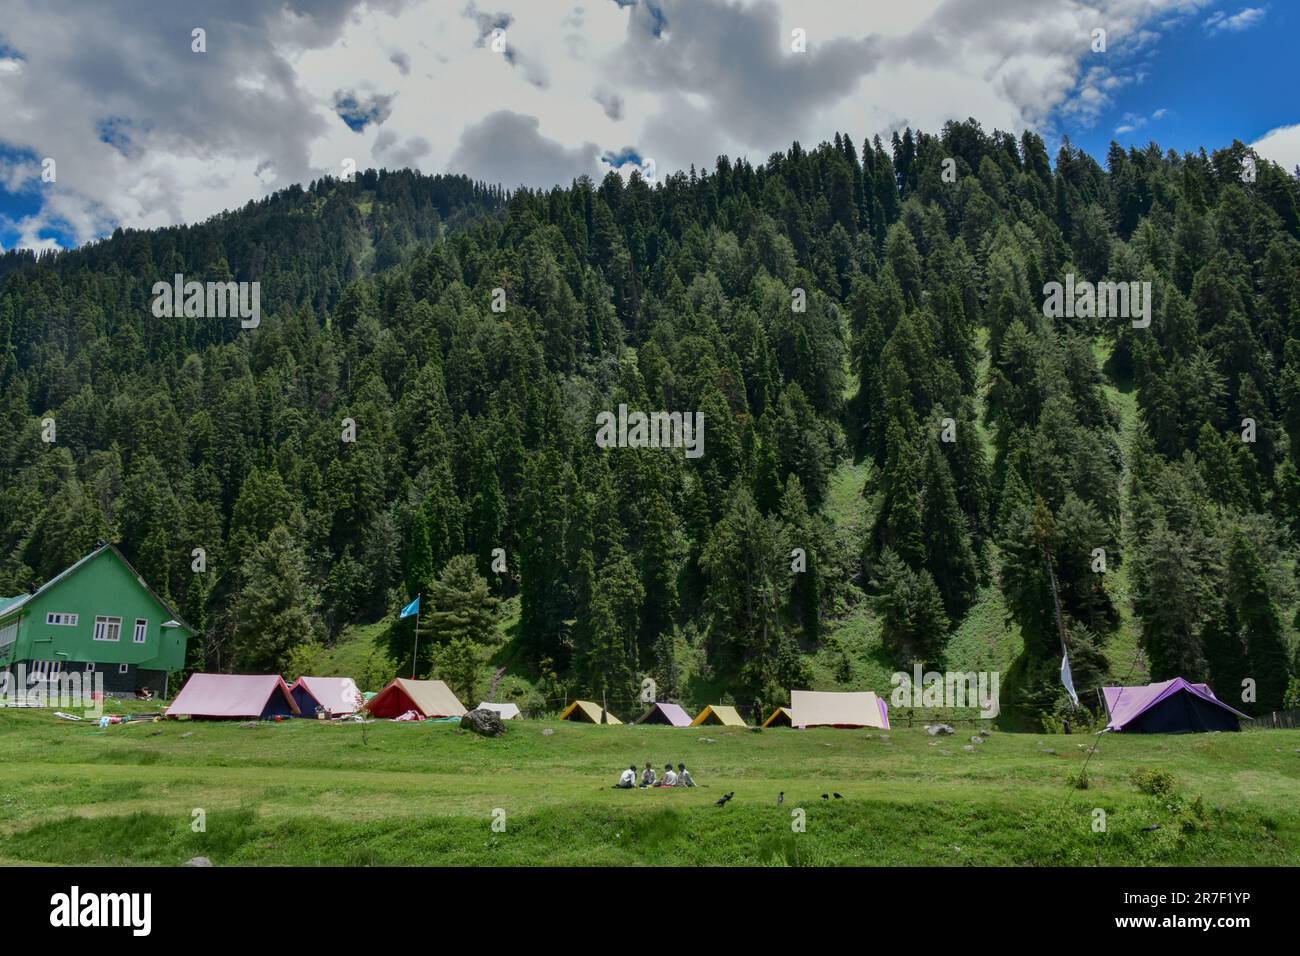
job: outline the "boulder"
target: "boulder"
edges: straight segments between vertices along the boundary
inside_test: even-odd
[[[181,865],[187,867],[212,867],[213,865],[210,859],[206,857],[201,856],[192,858]]]
[[[927,725],[926,730],[931,736],[940,735],[953,735],[955,732],[954,728],[946,724],[939,724],[937,725]]]
[[[503,735],[506,731],[506,727],[500,716],[496,711],[484,708],[478,708],[470,711],[461,717],[460,727],[486,737],[497,737]]]

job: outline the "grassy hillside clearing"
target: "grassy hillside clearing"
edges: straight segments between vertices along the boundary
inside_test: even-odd
[[[15,863],[174,865],[201,854],[219,864],[363,865],[368,864],[700,864],[1027,865],[1300,864],[1300,732],[1268,731],[1212,735],[1104,737],[1089,767],[1089,789],[1071,787],[1093,737],[995,733],[980,745],[969,742],[970,731],[935,739],[919,728],[881,732],[788,729],[758,733],[724,728],[597,727],[546,721],[515,722],[504,739],[485,740],[447,724],[226,723],[171,721],[106,728],[56,721],[47,711],[0,711],[0,862]],[[621,766],[685,761],[704,786],[695,790],[621,792],[610,788]],[[1132,775],[1146,769],[1172,776],[1174,792],[1154,797],[1138,790]],[[206,811],[206,833],[192,832],[194,810]],[[793,810],[803,810],[807,830],[795,834]],[[1106,813],[1106,833],[1092,831],[1098,808]],[[505,832],[493,832],[494,811],[504,811]],[[713,802],[730,790],[736,797],[721,809]]]

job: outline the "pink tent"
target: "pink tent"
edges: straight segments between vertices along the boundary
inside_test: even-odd
[[[692,720],[688,713],[679,705],[670,703],[654,703],[649,710],[638,719],[635,723],[668,724],[675,727],[691,727]]]
[[[1249,718],[1218,699],[1205,683],[1194,684],[1178,677],[1165,682],[1133,687],[1105,687],[1103,691],[1110,717],[1106,730],[1117,731],[1172,733],[1217,730],[1239,730],[1239,718]]]
[[[298,715],[299,710],[285,681],[278,675],[235,675],[194,673],[165,713],[170,717],[182,716],[216,718],[267,718]]]
[[[301,716],[313,718],[322,711],[329,717],[353,714],[363,706],[364,698],[351,678],[301,676],[290,689],[291,693],[301,712]]]

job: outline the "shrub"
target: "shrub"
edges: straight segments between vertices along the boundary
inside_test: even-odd
[[[1155,797],[1168,798],[1173,797],[1177,790],[1177,780],[1169,771],[1155,769],[1139,768],[1132,773],[1132,780],[1136,788],[1142,792]]]

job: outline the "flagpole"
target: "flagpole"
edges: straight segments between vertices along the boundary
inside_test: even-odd
[[[1064,678],[1064,670],[1068,665],[1068,653],[1065,635],[1065,627],[1063,622],[1055,575],[1051,560],[1045,548],[1040,544],[1040,550],[1049,574],[1049,582],[1054,605],[1054,612],[1063,655],[1062,672],[1062,678]],[[1071,672],[1070,677],[1070,684],[1068,688],[1071,692],[1073,708],[1077,710],[1080,706],[1077,702],[1077,695],[1073,691],[1073,676]]]
[[[416,680],[416,672],[418,657],[418,633],[420,613],[421,608],[419,603],[417,603],[415,630],[415,642],[413,654],[412,673],[412,680]],[[421,596],[417,593],[417,602]]]

